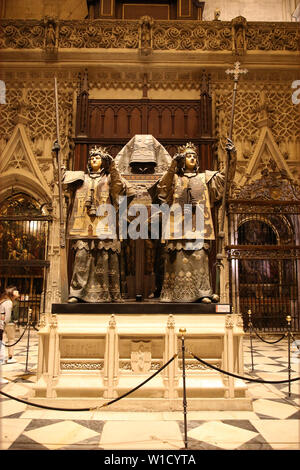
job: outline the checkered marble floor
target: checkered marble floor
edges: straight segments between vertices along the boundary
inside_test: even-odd
[[[29,407],[24,404],[0,395],[1,405],[1,450],[120,450],[124,449],[139,450],[162,450],[175,451],[184,448],[184,435],[183,412],[113,412],[106,411],[72,412],[58,411]],[[249,383],[249,393],[253,398],[253,411],[189,411],[187,407],[188,449],[196,450],[300,450],[300,380],[291,384],[290,397],[288,384],[267,384]],[[274,345],[264,343],[256,337],[253,341],[253,355],[254,371],[252,367],[249,337],[245,336],[244,345],[244,354],[245,374],[265,380],[286,380],[288,376],[287,364],[288,352],[286,338]],[[17,397],[24,397],[36,379],[35,375],[38,350],[37,331],[31,331],[29,354],[26,358],[27,333],[15,348],[16,364],[7,364],[2,367],[2,376],[10,382],[0,386],[2,391]],[[298,377],[300,373],[300,355],[296,346],[292,344],[291,355],[292,377]],[[269,341],[277,339],[268,337]]]

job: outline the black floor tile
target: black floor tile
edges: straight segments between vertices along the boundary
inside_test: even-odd
[[[22,435],[19,436],[9,448],[8,450],[48,450],[48,448],[37,442],[22,434]]]
[[[66,420],[54,419],[32,419],[30,423],[27,426],[24,431],[29,431],[47,426],[58,423]]]
[[[233,420],[222,420],[221,422],[223,423],[231,426],[240,428],[245,430],[254,432],[258,432],[254,426],[253,426],[249,420],[241,420],[235,419]]]
[[[89,438],[82,441],[59,448],[59,450],[99,450],[100,435],[96,436]]]
[[[82,426],[84,426],[91,430],[92,430],[101,434],[105,423],[105,421],[95,420],[71,420],[78,424]]]

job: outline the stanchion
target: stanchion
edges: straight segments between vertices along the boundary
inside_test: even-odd
[[[250,343],[251,357],[252,371],[254,371],[253,353],[252,333],[253,324],[252,323],[251,317],[252,313],[250,309],[249,308],[248,313],[249,319],[248,324],[250,335]]]
[[[28,329],[27,344],[26,359],[25,374],[30,373],[32,372],[28,370],[28,360],[29,356],[30,338],[30,334],[31,320],[31,316],[32,310],[30,307],[28,310]]]
[[[184,435],[185,449],[188,449],[187,427],[187,409],[186,390],[186,386],[185,365],[185,349],[184,336],[186,333],[186,329],[184,328],[180,328],[179,333],[181,334],[182,350],[182,367],[183,387],[183,401],[184,421]]]
[[[290,383],[291,375],[291,361],[290,352],[291,334],[291,317],[289,314],[286,318],[287,323],[287,327],[288,333],[287,331],[288,343],[288,378],[289,382],[288,383],[288,395],[290,398],[291,394],[291,381]]]
[[[27,344],[25,370],[23,374],[18,375],[19,378],[25,378],[30,375],[35,375],[35,373],[29,370],[28,367],[29,354],[30,342],[30,335],[31,319],[32,309],[30,308],[28,309],[27,326],[28,329]]]

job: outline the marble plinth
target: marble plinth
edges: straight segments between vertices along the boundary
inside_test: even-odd
[[[156,372],[175,355],[175,359],[165,368],[143,386],[126,397],[108,406],[104,410],[182,410],[183,379],[182,374],[182,337],[179,330],[185,327],[186,333],[184,337],[187,398],[191,409],[210,409],[214,410],[235,409],[252,410],[252,404],[247,395],[247,386],[242,380],[229,377],[203,365],[192,356],[190,352],[209,363],[227,371],[243,376],[243,330],[240,316],[230,313],[230,306],[218,304],[170,304],[129,302],[114,304],[53,304],[52,314],[43,319],[39,334],[39,351],[37,381],[33,389],[33,398],[42,402],[51,400],[57,403],[70,400],[80,406],[81,400],[91,402],[95,406],[99,406],[121,396],[136,387]]]

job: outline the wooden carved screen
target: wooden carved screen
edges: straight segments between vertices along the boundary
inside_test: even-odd
[[[73,170],[85,170],[86,168],[89,148],[95,145],[105,146],[114,158],[118,153],[129,141],[134,136],[140,134],[150,134],[164,146],[172,157],[177,151],[178,146],[190,141],[194,143],[198,149],[199,161],[201,170],[214,169],[213,154],[213,145],[215,141],[212,130],[212,113],[211,98],[208,92],[207,82],[198,100],[151,100],[145,97],[139,100],[88,100],[88,90],[84,87],[78,97],[77,110],[77,122],[75,144],[75,154]],[[137,266],[145,261],[148,256],[141,256],[139,251],[136,255],[136,268],[135,273],[147,273],[147,266]],[[150,283],[145,279],[136,283],[136,295],[139,291],[142,296],[147,296],[150,288],[144,287]],[[142,251],[140,240],[138,244]]]
[[[149,1],[129,0],[87,0],[88,12],[88,19],[95,19],[101,18],[106,19],[114,19],[114,18],[130,20],[131,19],[138,19],[143,16],[147,15],[156,20],[162,19],[167,20],[177,19],[184,20],[201,20],[205,2],[190,0],[153,0]]]
[[[176,153],[178,146],[188,141],[192,141],[197,146],[201,169],[213,169],[212,145],[214,141],[212,133],[210,97],[205,97],[208,99],[196,101],[180,100],[176,101],[170,100],[88,100],[88,107],[83,124],[80,114],[78,116],[74,166],[74,170],[83,170],[86,166],[89,146],[97,144],[107,146],[112,156],[116,155],[129,140],[136,134],[151,134],[161,143],[172,156]],[[86,111],[79,108],[78,113]]]

